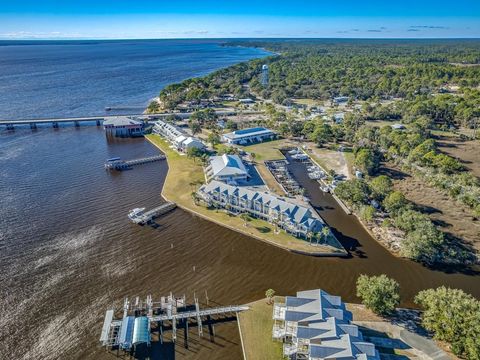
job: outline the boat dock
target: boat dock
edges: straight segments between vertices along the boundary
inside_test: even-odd
[[[157,207],[145,212],[145,208],[138,208],[131,210],[128,216],[131,221],[137,224],[142,225],[147,224],[155,218],[159,216],[163,215],[171,211],[176,208],[176,204],[172,202],[168,202]]]
[[[154,156],[137,159],[127,160],[123,160],[119,157],[108,159],[105,163],[105,168],[108,170],[124,170],[132,168],[133,166],[147,163],[154,162],[166,159],[166,156],[162,154]]]
[[[203,336],[204,325],[207,325],[211,336],[214,335],[212,316],[236,317],[237,313],[250,309],[245,305],[234,305],[200,309],[199,299],[194,296],[194,303],[189,305],[186,301],[185,295],[181,297],[175,297],[171,294],[167,297],[161,297],[160,302],[154,302],[149,294],[144,302],[137,297],[132,304],[127,297],[124,302],[122,318],[114,318],[115,310],[111,309],[107,310],[105,316],[100,338],[101,345],[109,349],[115,348],[127,351],[135,350],[136,345],[145,344],[150,347],[152,329],[158,330],[158,340],[163,344],[165,331],[172,330],[171,339],[175,342],[178,323],[182,324],[186,334],[185,338],[188,339],[188,329],[190,320],[193,326],[197,326],[198,335]]]

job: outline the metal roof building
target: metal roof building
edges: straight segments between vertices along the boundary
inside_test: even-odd
[[[113,117],[109,119],[104,121],[103,125],[107,135],[112,135],[118,137],[140,136],[143,135],[143,122],[130,117],[124,116],[119,116],[117,117]]]
[[[210,163],[206,170],[206,174],[208,182],[212,179],[225,182],[231,184],[236,184],[237,181],[246,181],[249,177],[248,171],[243,163],[242,159],[237,155],[232,155],[224,154],[220,156],[214,156],[210,158]]]
[[[254,127],[256,128],[251,128],[239,130],[229,133],[223,135],[222,138],[226,143],[245,145],[251,143],[255,143],[262,142],[266,140],[273,140],[277,135],[271,130],[261,127]]]

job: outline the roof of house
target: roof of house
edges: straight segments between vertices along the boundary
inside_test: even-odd
[[[183,135],[179,135],[181,136],[176,137],[174,141],[178,144],[182,143],[183,142],[187,139],[187,137]]]
[[[310,358],[315,359],[350,359],[361,360],[380,359],[379,355],[373,344],[356,338],[348,334],[345,334],[336,339],[324,340],[319,344],[311,343],[309,349]]]
[[[337,318],[333,317],[328,317],[325,321],[315,322],[308,323],[307,325],[298,325],[297,330],[296,336],[297,338],[313,340],[318,339],[324,340],[334,338],[344,334],[348,334],[357,338],[362,339],[362,335],[357,326],[355,325],[340,322]]]
[[[119,116],[117,117],[113,117],[109,119],[104,121],[103,125],[106,126],[110,125],[117,126],[128,126],[135,125],[140,126],[144,124],[140,121],[135,120],[129,117],[123,116]]]
[[[213,177],[220,176],[229,176],[244,175],[248,175],[248,172],[242,161],[238,155],[232,155],[224,154],[220,156],[214,156],[210,158],[210,163]]]
[[[169,134],[173,137],[177,137],[183,135],[183,131],[174,125],[168,123],[161,120],[157,120],[154,129],[156,128],[160,130]]]
[[[333,317],[342,322],[349,322],[352,318],[351,313],[346,310],[345,306],[340,297],[331,295],[321,290],[312,290],[308,291],[297,292],[297,297],[286,296],[286,303],[287,309],[285,315],[285,320],[290,321],[318,321]]]
[[[182,145],[187,146],[191,144],[201,145],[203,148],[204,146],[203,142],[198,139],[197,139],[193,137],[189,137],[184,140]]]
[[[320,289],[297,292],[297,297],[287,296],[285,302],[285,320],[297,322],[295,338],[309,340],[309,354],[311,359],[380,360],[379,355],[373,344],[365,341],[361,332],[357,326],[350,323],[352,315],[346,308],[340,297],[331,295]]]
[[[240,139],[244,137],[256,136],[267,135],[273,134],[274,132],[268,129],[261,127],[257,127],[253,128],[250,128],[239,130],[222,135],[227,138],[234,139]]]
[[[289,218],[292,223],[305,225],[311,232],[318,232],[323,228],[324,224],[320,217],[311,211],[309,208],[286,201],[268,193],[263,193],[243,187],[231,186],[218,181],[213,180],[208,184],[203,186],[200,190],[206,193],[210,193],[216,191],[231,196],[237,196],[242,199],[253,201],[267,205],[272,209],[278,211],[288,218]]]

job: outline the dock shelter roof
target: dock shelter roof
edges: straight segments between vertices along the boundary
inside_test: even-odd
[[[141,316],[143,317],[139,317],[135,318],[133,333],[133,339],[132,344],[134,345],[142,343],[145,343],[150,344],[150,326],[149,319],[145,316]]]
[[[119,339],[119,344],[122,348],[127,349],[131,348],[132,344],[134,325],[135,320],[134,316],[128,316],[123,318],[121,325]]]

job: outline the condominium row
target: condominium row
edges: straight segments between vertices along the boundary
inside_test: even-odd
[[[262,219],[278,226],[294,236],[306,238],[314,234],[320,233],[326,225],[317,214],[307,207],[286,201],[273,195],[245,187],[229,185],[213,179],[210,183],[204,185],[199,189],[198,194],[208,205],[222,208],[233,214],[247,213],[253,217]]]
[[[184,131],[178,127],[174,125],[161,120],[157,120],[153,128],[153,133],[163,136],[165,138],[177,148],[177,150],[186,152],[190,148],[204,149],[205,147],[202,141],[194,137],[190,136]]]

